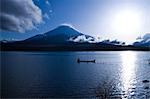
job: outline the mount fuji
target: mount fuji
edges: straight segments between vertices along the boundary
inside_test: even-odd
[[[74,28],[69,26],[63,25],[62,25],[50,31],[43,34],[39,34],[24,40],[20,41],[13,41],[9,42],[5,41],[1,41],[0,46],[1,44],[1,50],[7,51],[8,50],[14,50],[21,51],[19,50],[28,51],[32,51],[30,50],[37,51],[60,51],[64,50],[79,51],[89,51],[110,50],[150,50],[150,48],[145,46],[134,46],[137,44],[131,45],[125,45],[125,42],[121,42],[116,40],[112,41],[108,40],[100,41],[96,41],[96,40],[93,36],[87,35],[83,33],[80,32]]]

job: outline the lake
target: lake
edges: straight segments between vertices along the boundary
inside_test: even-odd
[[[96,97],[104,99],[106,98],[115,99],[119,98],[126,99],[149,99],[150,97],[150,82],[150,53],[145,51],[146,52],[138,51],[107,51],[85,52],[17,52],[13,51],[7,52],[1,51],[1,94],[2,98],[96,98]],[[77,61],[78,57],[81,60],[91,60],[95,59],[97,61],[94,63],[78,63]],[[147,80],[147,82],[143,82],[143,80]]]

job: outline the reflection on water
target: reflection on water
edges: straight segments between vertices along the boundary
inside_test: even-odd
[[[150,80],[150,66],[147,62],[150,58],[149,52],[119,51],[111,52],[98,52],[1,52],[2,58],[1,70],[2,84],[2,97],[5,98],[52,98],[85,98],[106,97],[104,99],[120,99],[124,98],[129,99],[145,99],[147,92],[147,98],[149,94],[150,96],[149,83],[142,83],[143,80]],[[96,63],[82,63],[78,64],[77,61],[78,58],[86,60],[96,59]]]
[[[135,80],[135,73],[136,59],[137,58],[136,55],[137,53],[130,51],[125,51],[127,52],[122,52],[121,54],[122,68],[122,76],[121,74],[122,79],[123,89],[125,92],[125,94],[131,93],[131,91],[133,95],[135,93],[133,92],[132,91],[132,87],[134,90],[134,88],[133,84],[136,83]]]

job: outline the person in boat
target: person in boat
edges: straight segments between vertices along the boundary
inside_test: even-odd
[[[79,57],[77,60],[78,64],[80,61]]]

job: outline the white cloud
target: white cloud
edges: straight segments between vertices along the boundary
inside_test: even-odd
[[[40,8],[34,4],[33,0],[1,0],[0,19],[1,23],[0,26],[0,30],[10,31],[17,32],[26,32],[24,31],[35,29],[37,25],[43,22],[42,12]]]
[[[74,37],[69,39],[69,41],[82,43],[87,42],[91,43],[95,42],[95,39],[92,37],[84,35],[80,35],[76,37]]]
[[[150,33],[148,33],[144,35],[143,38],[143,39],[148,40],[146,39],[150,39]]]
[[[51,18],[49,16],[46,12],[43,16],[44,18],[49,19]]]
[[[70,41],[80,43],[86,43],[84,42],[93,43],[102,43],[102,42],[107,44],[120,45],[125,45],[125,42],[123,42],[116,40],[112,40],[112,41],[108,39],[109,40],[104,40],[90,36],[84,35],[80,35],[76,37],[72,37],[68,40]]]
[[[70,23],[63,23],[59,25],[62,26],[67,26],[72,28],[78,31],[79,31],[81,31],[76,28],[75,27],[75,26]],[[82,32],[80,32],[80,33],[81,33]]]
[[[150,40],[150,33],[148,33],[142,36],[143,37],[139,37],[138,36],[137,41],[142,42],[140,41],[145,42]]]
[[[54,11],[50,10],[49,9],[49,13],[52,13]]]
[[[50,5],[49,1],[47,0],[46,0],[46,4],[49,5]]]
[[[70,23],[63,23],[59,25],[65,26],[68,26],[72,28],[76,28]]]
[[[142,45],[147,46],[149,47],[150,45],[150,33],[145,34],[143,37],[139,37],[136,42],[133,43],[133,45],[137,45],[138,46]]]

